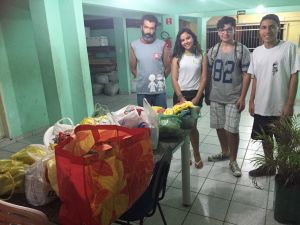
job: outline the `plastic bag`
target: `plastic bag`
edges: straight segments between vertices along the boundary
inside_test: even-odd
[[[99,104],[101,103],[96,103],[94,107],[94,111],[92,115],[93,118],[106,115],[106,114],[110,112],[107,106],[103,105]]]
[[[142,117],[142,111],[144,111],[145,110],[141,107],[133,105],[128,105],[115,112],[113,112],[111,113],[114,120],[115,121],[121,126],[123,126],[129,128],[135,128],[143,126],[144,127],[148,127],[148,124],[145,124],[146,120],[145,122],[143,115]]]
[[[146,115],[148,120],[147,122],[148,122],[151,133],[152,147],[154,149],[156,149],[158,145],[159,135],[159,122],[158,117],[156,113],[148,102],[146,98],[144,98],[143,101],[143,105],[145,112]]]
[[[197,121],[198,117],[199,119],[200,107],[196,106],[191,108],[183,110],[178,114],[177,114],[179,118],[180,118],[182,122],[181,123],[181,128],[184,129],[190,129],[196,126]]]
[[[29,145],[22,149],[18,152],[12,155],[11,155],[10,159],[19,161],[25,164],[30,165],[32,164],[43,157],[47,154],[47,148],[43,145],[35,144],[31,144],[33,145]]]
[[[59,192],[57,180],[57,173],[56,166],[56,162],[55,158],[52,158],[48,160],[46,165],[47,167],[47,173],[49,182],[52,188],[55,192],[57,196],[59,196]]]
[[[53,158],[54,158],[54,153],[50,153],[30,166],[27,170],[25,176],[25,195],[27,200],[29,204],[36,206],[39,206],[44,205],[52,201],[57,197],[49,182],[47,181],[46,176],[46,167],[47,161]]]
[[[9,199],[12,194],[16,192],[19,193],[24,193],[25,189],[24,190],[25,172],[27,168],[29,166],[22,163],[22,162],[10,159],[2,159],[4,160],[0,160],[0,196],[7,195],[8,193],[9,197],[6,199]]]
[[[181,122],[180,118],[176,115],[159,115],[159,136],[164,137],[175,137],[181,135],[183,132],[183,130],[181,130]]]
[[[72,119],[68,117],[65,117],[59,120],[54,124],[53,131],[53,135],[55,136],[59,134],[61,132],[69,131],[72,132],[74,128],[74,125]],[[63,121],[67,121],[71,124],[66,124],[62,123]]]

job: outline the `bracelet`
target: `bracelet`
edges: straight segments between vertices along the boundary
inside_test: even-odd
[[[179,100],[180,99],[183,97],[182,93],[177,96]]]

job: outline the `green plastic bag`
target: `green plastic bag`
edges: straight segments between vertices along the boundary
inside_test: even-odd
[[[199,119],[200,107],[196,106],[195,107],[184,110],[183,110],[178,114],[177,114],[181,121],[181,128],[184,129],[190,129],[196,126],[197,121],[198,117]]]
[[[175,137],[182,134],[183,132],[181,129],[181,122],[180,118],[176,115],[160,115],[159,118],[159,136],[162,137]]]

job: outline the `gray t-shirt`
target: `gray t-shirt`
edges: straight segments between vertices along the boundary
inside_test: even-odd
[[[156,39],[153,43],[149,44],[142,43],[140,39],[139,39],[132,42],[131,45],[134,51],[137,61],[137,65],[136,88],[137,94],[154,94],[165,93],[165,78],[164,73],[163,54],[163,50],[165,45],[164,41]]]
[[[209,66],[212,67],[212,85],[210,95],[210,100],[215,102],[222,103],[236,103],[237,99],[240,97],[242,85],[243,76],[243,72],[247,72],[250,62],[250,53],[246,46],[242,45],[243,49],[242,54],[238,53],[235,53],[234,46],[231,52],[225,54],[220,47],[214,62],[212,62],[211,53],[212,49],[209,50],[208,54],[209,62]],[[237,48],[241,48],[241,46],[237,46]]]

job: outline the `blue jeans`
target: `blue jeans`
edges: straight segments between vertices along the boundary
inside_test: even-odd
[[[143,106],[143,99],[146,98],[150,105],[153,106],[160,106],[164,108],[167,108],[167,102],[166,93],[163,93],[159,94],[137,94],[137,102],[138,106]]]

